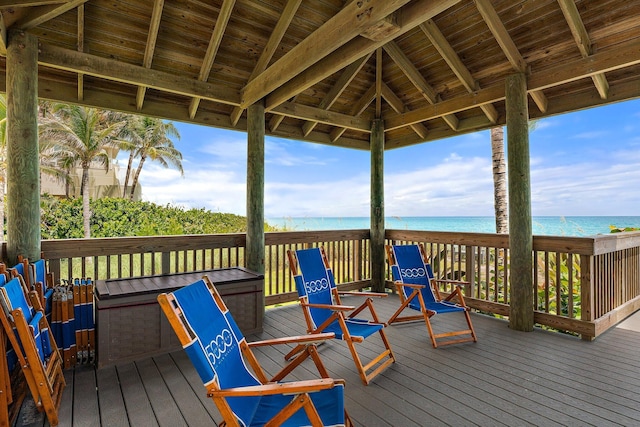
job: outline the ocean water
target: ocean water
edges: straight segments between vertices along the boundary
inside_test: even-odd
[[[619,228],[630,227],[640,228],[640,216],[542,216],[533,218],[533,235],[575,236],[588,236],[610,233],[610,226],[614,226]],[[394,216],[385,218],[385,228],[392,229],[468,232],[495,233],[495,217],[400,217]],[[266,222],[270,225],[291,231],[338,230],[370,228],[370,221],[369,217],[282,217],[280,218],[267,218]]]

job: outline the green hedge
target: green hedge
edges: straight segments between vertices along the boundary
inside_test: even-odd
[[[246,217],[233,214],[212,212],[204,209],[186,209],[170,205],[162,206],[150,202],[134,201],[118,198],[103,198],[91,201],[91,236],[96,238],[105,237],[172,235],[234,233],[246,231]],[[42,239],[83,238],[82,218],[82,198],[60,199],[45,196],[41,198]],[[274,229],[266,225],[267,232]]]

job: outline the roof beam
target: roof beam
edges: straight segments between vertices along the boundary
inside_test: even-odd
[[[514,69],[518,72],[527,72],[527,67],[526,62],[518,50],[516,46],[492,5],[490,0],[475,0],[477,8],[491,32]],[[546,111],[548,102],[545,95],[540,91],[530,91],[529,93],[536,104],[542,112]]]
[[[393,35],[378,41],[374,41],[361,37],[357,37],[337,49],[328,55],[321,61],[308,67],[289,80],[280,87],[274,90],[266,97],[265,108],[269,110],[347,66],[359,58],[374,51],[396,37],[414,28],[421,23],[435,16],[462,0],[415,0],[400,10],[398,22],[399,31]]]
[[[142,85],[151,88],[192,97],[196,96],[200,98],[231,105],[239,105],[240,99],[240,91],[229,89],[224,85],[205,82],[190,78],[139,66],[58,47],[40,42],[38,63],[42,65],[58,69],[91,75],[93,76],[134,85]]]
[[[71,0],[23,0],[18,2],[10,0],[0,0],[0,8],[16,8],[45,5],[54,4],[66,3]]]
[[[200,71],[198,78],[201,81],[207,81],[218,50],[223,37],[231,15],[231,13],[235,4],[235,0],[224,0],[217,19],[215,25]],[[189,107],[189,114],[192,120],[195,116],[200,102],[200,98],[196,97],[191,100]]]
[[[434,90],[426,81],[420,72],[406,56],[397,45],[394,41],[391,41],[384,46],[385,50],[393,60],[424,97],[432,104],[436,104],[440,99]],[[456,130],[458,126],[458,119],[453,115],[447,115],[442,117],[452,130]]]
[[[318,108],[290,102],[286,102],[275,108],[272,111],[279,114],[304,120],[309,120],[321,123],[338,126],[359,131],[370,132],[370,119],[365,119],[340,113],[333,112]]]
[[[61,5],[48,5],[32,9],[11,26],[15,28],[26,30],[33,28],[83,4],[89,0],[72,0],[66,2]]]
[[[458,55],[437,26],[433,20],[429,20],[419,26],[420,28],[428,38],[458,78],[469,92],[480,89],[479,83],[473,77]],[[497,122],[498,113],[494,106],[490,104],[485,104],[480,107],[487,117],[493,123]]]
[[[84,17],[85,15],[84,4],[78,7],[77,16],[77,48],[78,52],[83,52],[84,48]],[[84,78],[82,73],[78,73],[77,78],[77,86],[78,100],[82,100],[84,96]]]
[[[577,80],[588,78],[594,75],[640,64],[640,42],[637,41],[615,46],[615,48],[599,52],[591,56],[554,66],[529,76],[527,85],[529,93],[557,86]],[[488,88],[479,90],[467,95],[457,97],[405,113],[391,116],[385,118],[385,132],[420,122],[478,107],[482,105],[502,101],[505,97],[505,89],[503,84],[498,84]]]
[[[592,53],[592,45],[587,31],[582,20],[579,12],[573,0],[558,0],[559,5],[568,24],[575,41],[583,57],[589,57]],[[601,98],[606,99],[608,95],[609,85],[605,75],[602,73],[591,76],[595,86]]]
[[[369,59],[372,55],[369,54],[359,59],[347,67],[341,74],[332,86],[330,91],[327,93],[318,106],[318,108],[328,110],[340,96],[344,90],[351,82]],[[317,122],[310,121],[305,123],[302,127],[303,135],[308,135],[313,130],[317,123]]]
[[[383,83],[382,85],[381,92],[382,96],[396,113],[403,113],[409,111],[408,107],[406,107],[402,101],[387,85]],[[425,126],[419,123],[416,123],[409,125],[415,133],[422,138],[426,138],[428,130]]]
[[[247,84],[243,92],[241,107],[245,108],[264,97],[331,53],[400,8],[411,0],[370,0],[366,1],[353,1],[344,6],[342,10],[335,15],[263,72]],[[354,58],[350,63],[358,58]]]
[[[0,10],[0,54],[4,56],[6,56],[7,50],[7,30],[4,18],[4,14]]]
[[[358,103],[354,104],[350,112],[350,116],[358,117],[366,110],[376,96],[376,86],[372,85],[360,98]],[[338,140],[347,129],[342,127],[337,127],[330,132],[330,140],[334,142]]]
[[[155,0],[150,23],[142,66],[145,68],[150,68],[152,63],[154,53],[164,4],[164,0]],[[137,110],[141,110],[143,105],[144,99],[146,92],[146,86],[139,86],[137,90],[136,101],[136,106]]]
[[[291,22],[302,0],[289,0],[286,5],[270,37],[265,46],[251,75],[248,80],[250,82],[258,75],[262,73],[266,69]],[[235,107],[231,114],[231,122],[235,125],[238,121],[244,110],[239,107]]]

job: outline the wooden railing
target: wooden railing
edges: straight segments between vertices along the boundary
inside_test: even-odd
[[[535,291],[535,320],[538,324],[579,334],[586,339],[594,338],[640,307],[640,231],[584,238],[576,237],[533,236],[534,268],[532,272]],[[245,265],[244,250],[246,239],[244,234],[208,235],[55,240],[42,241],[42,249],[57,278],[89,277],[103,279],[201,270]],[[479,311],[508,317],[510,284],[517,279],[509,276],[508,236],[493,234],[387,230],[387,242],[400,243],[419,242],[425,245],[437,276],[465,280],[470,283],[464,290],[470,306]],[[288,268],[287,249],[323,245],[327,251],[337,282],[350,289],[369,286],[369,230],[345,230],[265,233],[265,293],[267,306],[297,300],[294,283]]]

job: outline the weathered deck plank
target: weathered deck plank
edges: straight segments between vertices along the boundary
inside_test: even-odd
[[[353,420],[360,426],[486,425],[497,426],[547,426],[551,425],[586,426],[640,425],[640,332],[616,327],[590,343],[571,336],[537,329],[531,333],[511,331],[505,321],[481,315],[472,315],[479,342],[432,349],[423,322],[390,326],[386,331],[398,361],[367,386],[362,385],[344,342],[333,340],[320,346],[319,351],[330,375],[347,380],[346,406]],[[124,426],[182,425],[189,426],[208,426],[220,419],[217,409],[206,396],[201,381],[184,353],[179,352],[98,370],[95,377],[90,369],[78,368],[65,391],[61,420],[70,421],[69,395],[73,395],[73,423],[59,425]],[[301,310],[295,305],[269,310],[265,318],[265,329],[263,333],[249,337],[250,341],[305,333]],[[256,348],[260,360],[267,373],[273,374],[282,366],[283,356],[291,347],[284,346]],[[374,301],[381,318],[386,319],[396,310],[397,298],[391,297]],[[438,330],[462,324],[453,315],[440,315],[432,321]],[[291,377],[303,379],[318,376],[312,362],[305,362]],[[374,339],[359,345],[363,359],[371,356],[380,346],[379,340]],[[89,390],[97,379],[98,392]],[[97,414],[99,401],[101,424]]]

